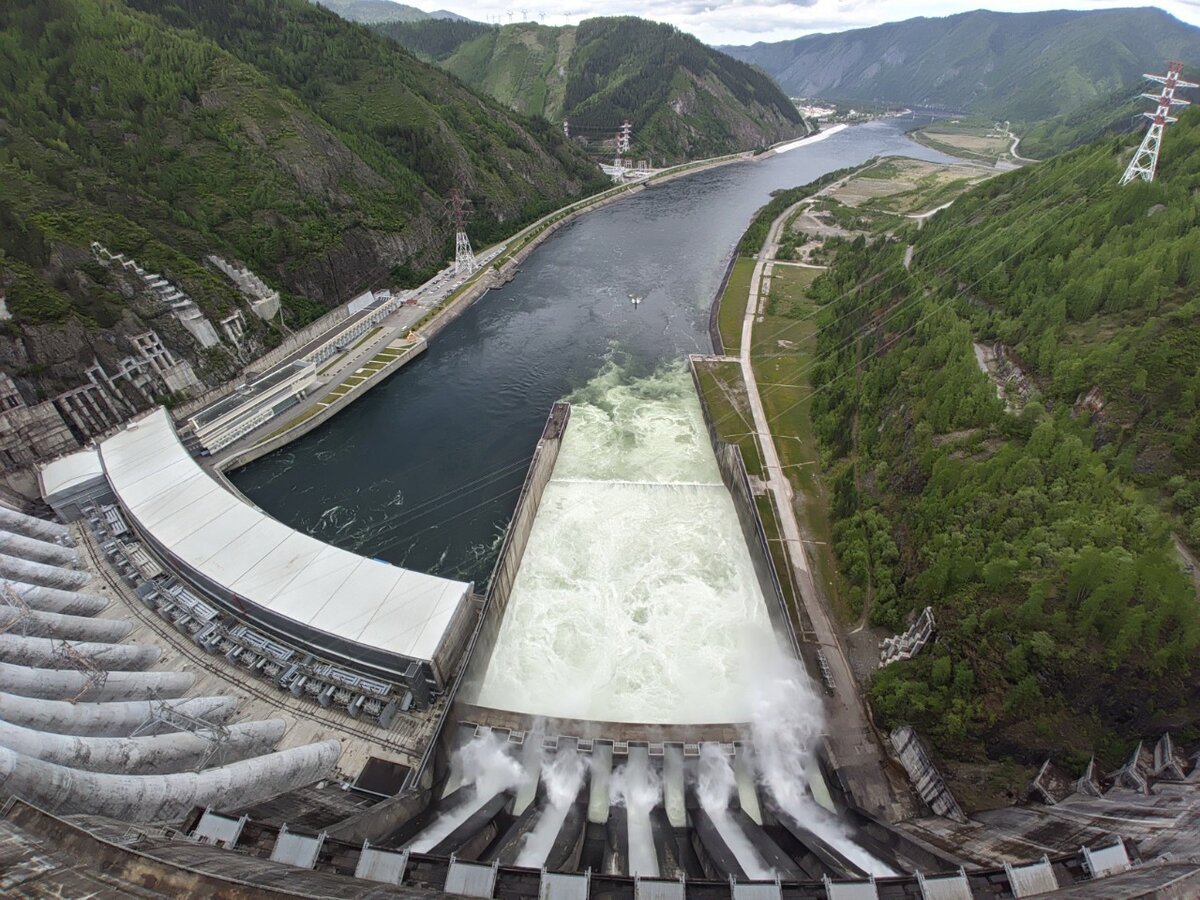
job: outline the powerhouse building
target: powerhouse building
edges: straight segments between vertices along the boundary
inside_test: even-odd
[[[66,500],[78,510],[80,487],[95,509],[115,500],[108,519],[129,530],[129,540],[141,543],[182,586],[170,584],[173,595],[212,602],[223,618],[265,636],[285,663],[304,659],[307,670],[320,663],[411,694],[410,701],[422,706],[448,686],[474,623],[473,585],[405,569],[329,545],[278,522],[245,500],[198,463],[181,443],[168,413],[161,408],[137,420],[70,463],[51,464],[43,475],[49,502]],[[104,498],[96,488],[96,466],[103,478]]]

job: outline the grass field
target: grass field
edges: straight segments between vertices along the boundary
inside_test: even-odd
[[[704,404],[721,440],[738,445],[749,475],[753,478],[763,479],[763,466],[739,364],[735,362],[698,363],[696,369]],[[774,563],[786,601],[792,609],[799,609],[799,599],[792,579],[782,539],[778,517],[770,494],[756,496],[755,500]]]
[[[1011,138],[997,133],[991,126],[941,122],[913,132],[912,137],[922,144],[952,155],[989,162],[1000,160],[1012,160],[1010,149],[1012,142]]]
[[[927,211],[941,205],[975,184],[992,176],[994,172],[975,166],[961,166],[947,165],[906,158],[890,158],[867,168],[830,193],[830,197],[850,208],[867,208],[899,215],[913,214]]]
[[[754,329],[753,362],[763,405],[773,433],[780,462],[796,494],[801,527],[817,543],[811,548],[817,561],[819,581],[828,586],[830,605],[844,622],[855,618],[847,600],[849,595],[833,556],[827,490],[820,477],[819,452],[810,417],[811,389],[809,370],[814,360],[817,306],[807,297],[807,289],[821,272],[817,270],[775,265],[766,313]]]
[[[726,355],[736,355],[739,351],[743,321],[748,297],[749,287],[756,261],[749,257],[739,257],[735,262],[725,289],[720,300],[718,315],[718,325]]]

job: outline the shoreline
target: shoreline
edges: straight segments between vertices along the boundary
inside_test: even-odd
[[[682,164],[663,170],[641,181],[619,185],[567,205],[533,222],[501,244],[501,250],[492,265],[481,267],[437,307],[410,328],[419,340],[418,350],[406,354],[367,378],[353,389],[337,396],[317,412],[307,414],[268,434],[249,446],[240,449],[235,445],[211,462],[211,468],[227,486],[231,486],[227,475],[317,429],[368,391],[382,383],[422,353],[436,336],[490,291],[503,286],[515,278],[522,263],[550,236],[583,215],[639,193],[649,187],[730,164],[768,158],[777,152],[773,148],[759,154],[747,151]],[[494,244],[479,255],[484,255],[494,249]],[[332,388],[323,395],[332,396]],[[291,359],[276,364],[286,365]]]

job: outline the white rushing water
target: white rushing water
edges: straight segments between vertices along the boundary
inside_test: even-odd
[[[507,753],[505,740],[490,732],[474,738],[458,751],[463,773],[463,783],[467,787],[463,801],[441,815],[408,844],[409,849],[421,853],[429,852],[497,794],[518,787],[527,777],[523,765]]]
[[[546,791],[546,803],[540,811],[537,825],[526,835],[522,849],[516,860],[516,866],[541,867],[545,862],[561,829],[571,805],[575,802],[582,787],[587,770],[586,760],[572,747],[560,751],[542,765],[541,779]]]
[[[768,615],[731,497],[722,482],[689,374],[681,367],[625,384],[620,371],[611,366],[574,397],[572,416],[554,472],[546,489],[487,671],[474,701],[480,705],[563,718],[652,723],[706,723],[746,721],[749,712],[745,661],[773,640]]]
[[[631,747],[625,764],[614,771],[610,783],[611,805],[624,807],[627,815],[628,875],[656,877],[660,874],[649,814],[662,798],[662,785],[657,773],[649,762],[648,750],[644,747]]]
[[[736,788],[736,778],[729,760],[718,744],[708,743],[701,746],[701,754],[697,771],[697,794],[701,804],[719,834],[747,876],[753,880],[766,880],[774,878],[775,872],[764,861],[746,834],[738,825],[729,812],[729,802]]]
[[[853,841],[849,829],[838,818],[815,801],[812,792],[813,785],[824,787],[814,755],[824,727],[823,704],[801,662],[781,652],[761,655],[756,661],[753,685],[751,727],[755,760],[761,782],[782,810],[868,873],[881,876],[898,874]]]

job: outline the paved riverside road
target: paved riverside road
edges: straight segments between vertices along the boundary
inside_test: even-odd
[[[795,512],[792,487],[782,469],[759,391],[751,359],[753,325],[760,306],[760,287],[765,274],[769,279],[784,222],[802,204],[797,204],[784,211],[772,224],[752,275],[742,330],[739,359],[753,416],[768,487],[774,497],[793,579],[797,586],[817,642],[828,664],[834,694],[827,702],[826,750],[830,761],[855,804],[868,813],[892,821],[911,815],[907,798],[898,796],[884,768],[886,759],[866,711],[860,692],[822,598],[817,592],[803,546],[804,537]]]

